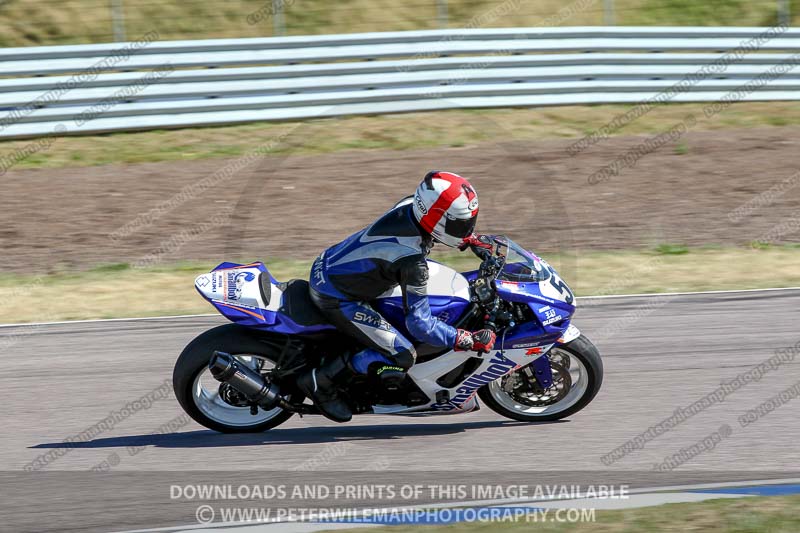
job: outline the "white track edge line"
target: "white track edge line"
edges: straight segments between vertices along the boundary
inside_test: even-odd
[[[787,478],[783,479],[774,479],[728,482],[705,483],[686,485],[675,485],[656,487],[645,487],[637,489],[629,489],[628,494],[652,494],[664,492],[684,491],[721,488],[729,488],[766,485],[776,485],[800,483],[800,478]],[[408,510],[425,509],[442,509],[472,506],[491,506],[509,504],[529,504],[559,501],[567,501],[584,498],[548,498],[544,499],[512,499],[480,500],[457,502],[422,504],[413,506],[389,507],[388,509]],[[114,533],[143,533],[174,532],[187,530],[200,529],[234,528],[239,527],[298,522],[290,520],[278,521],[257,524],[230,523],[204,524],[193,524],[181,526],[171,526],[160,528],[143,529],[120,531]]]
[[[764,292],[787,291],[800,290],[800,287],[795,286],[793,287],[775,287],[767,288],[745,289],[716,290],[704,291],[673,292],[653,293],[616,294],[610,295],[591,295],[575,297],[578,299],[610,299],[619,298],[642,297],[673,296],[686,296],[712,294],[730,294],[741,293]]]
[[[686,296],[712,294],[727,294],[761,292],[790,291],[800,290],[800,286],[793,287],[780,287],[749,289],[716,290],[710,291],[679,292],[647,293],[579,296],[575,299],[582,300],[612,299],[621,298],[677,296]],[[159,316],[100,319],[70,320],[49,322],[0,324],[0,328],[23,327],[28,326],[32,327],[58,325],[131,321],[168,320],[177,319],[221,316],[215,312],[206,314],[175,315]]]
[[[194,318],[223,316],[217,313],[210,313],[206,314],[172,315],[161,316],[116,318],[98,319],[71,320],[47,322],[21,323],[0,324],[0,328],[25,327],[32,327],[92,323],[120,322],[135,321],[169,320],[189,318]]]

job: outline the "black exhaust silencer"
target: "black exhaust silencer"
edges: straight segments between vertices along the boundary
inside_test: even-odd
[[[274,408],[278,403],[280,399],[278,386],[273,383],[269,383],[264,377],[252,369],[238,361],[229,354],[223,352],[215,351],[212,356],[208,366],[213,377],[222,383],[226,383],[266,410]]]

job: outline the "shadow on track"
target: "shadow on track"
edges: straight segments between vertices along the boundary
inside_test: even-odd
[[[568,422],[562,421],[532,423],[509,421],[486,421],[467,423],[427,424],[360,425],[310,427],[285,429],[274,429],[261,433],[231,434],[223,434],[207,430],[165,434],[149,434],[102,438],[81,442],[59,442],[38,444],[30,448],[74,448],[83,449],[123,447],[154,446],[166,448],[190,448],[244,446],[280,444],[314,444],[361,440],[389,440],[407,437],[421,437],[454,434],[476,429],[497,428],[526,425],[532,426]]]

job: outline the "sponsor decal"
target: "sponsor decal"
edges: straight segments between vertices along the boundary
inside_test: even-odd
[[[549,306],[545,306],[540,308],[537,310],[540,314],[541,313],[545,312],[551,309],[551,307]]]
[[[415,196],[415,202],[418,209],[423,215],[427,215],[428,211],[423,202],[419,194],[418,194],[416,195]]]
[[[242,291],[245,283],[253,281],[255,278],[255,274],[251,272],[240,272],[233,270],[226,272],[226,282],[225,295],[227,300],[239,300],[242,296]]]
[[[378,369],[376,373],[379,376],[388,371],[403,372],[404,374],[406,370],[402,367],[396,366],[384,365]]]
[[[444,405],[434,404],[431,407],[436,410],[450,410],[459,408],[473,397],[479,388],[507,374],[518,366],[515,362],[505,357],[501,352],[497,352],[489,362],[489,366],[482,372],[474,374],[462,383],[456,390],[456,394],[450,399],[449,403]]]
[[[541,354],[543,349],[540,347],[532,347],[527,350],[525,355],[528,356],[534,355]]]
[[[390,328],[389,324],[381,317],[377,315],[373,315],[360,311],[356,311],[354,314],[354,320],[361,322],[375,328],[389,330]]]
[[[546,326],[559,321],[563,319],[561,315],[558,315],[543,321],[543,325]]]
[[[512,345],[512,349],[517,348],[527,348],[539,346],[542,344],[539,342],[529,342],[527,343],[516,344]]]
[[[210,282],[209,278],[205,275],[197,279],[197,285],[202,288],[206,287]]]
[[[526,288],[525,284],[521,282],[510,281],[502,280],[504,281],[496,280],[496,285],[504,289],[515,293],[526,294]]]

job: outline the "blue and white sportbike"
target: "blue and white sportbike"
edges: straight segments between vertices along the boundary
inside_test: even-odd
[[[460,352],[422,344],[416,346],[417,359],[398,390],[386,391],[375,376],[358,376],[340,391],[355,414],[432,415],[472,412],[479,408],[478,397],[495,412],[518,421],[551,421],[570,416],[585,407],[599,391],[603,376],[602,360],[595,346],[570,322],[576,307],[572,291],[547,262],[503,236],[492,236],[493,249],[471,248],[481,259],[479,270],[460,273],[431,259],[428,292],[432,313],[439,319],[470,332],[489,327],[497,333],[497,343],[490,353]],[[173,386],[181,406],[198,424],[222,432],[260,432],[277,426],[295,414],[318,414],[318,410],[296,387],[296,378],[328,356],[357,353],[362,347],[327,323],[310,299],[308,281],[299,279],[279,283],[261,262],[246,264],[224,263],[196,279],[196,288],[215,308],[234,323],[214,328],[198,336],[185,348],[174,367]],[[393,325],[407,335],[400,289],[381,295],[372,305]]]

